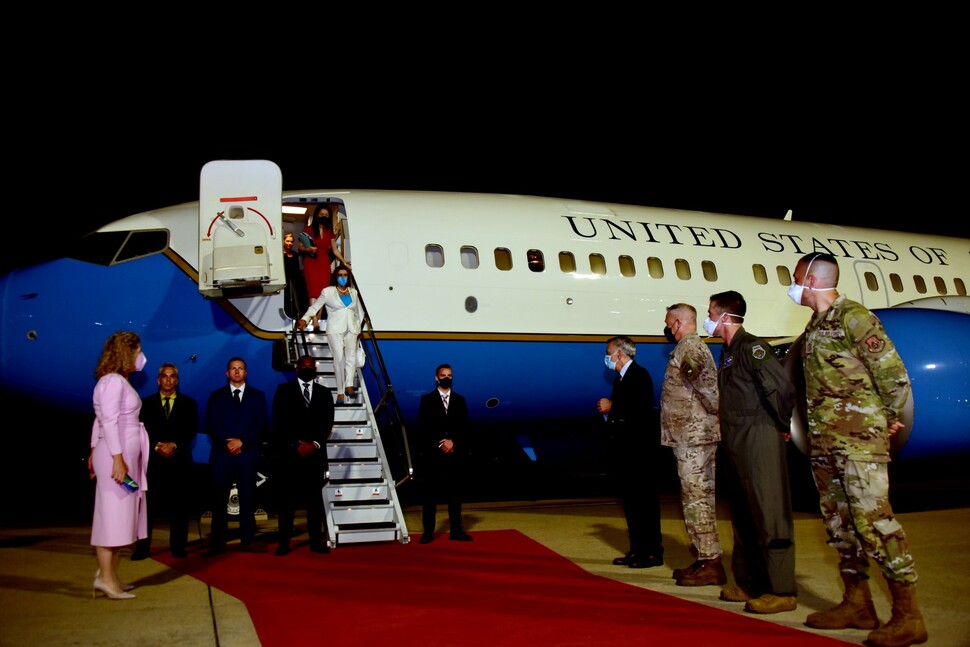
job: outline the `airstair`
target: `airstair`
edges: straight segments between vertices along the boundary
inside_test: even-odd
[[[358,396],[335,406],[334,426],[326,447],[329,462],[328,479],[323,491],[328,535],[325,539],[330,547],[353,543],[397,541],[408,544],[409,537],[396,485],[410,479],[410,468],[398,484],[392,473],[391,458],[385,451],[376,411],[387,408],[386,392],[374,406],[361,368],[357,368],[355,380]],[[294,331],[287,333],[287,363],[294,367],[300,354],[308,354],[315,358],[318,383],[338,393],[332,356],[325,331]],[[368,364],[375,360],[374,354],[369,353]]]

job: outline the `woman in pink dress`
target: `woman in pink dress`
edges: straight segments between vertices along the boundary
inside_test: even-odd
[[[97,381],[93,395],[93,404],[96,418],[92,430],[89,470],[96,483],[91,543],[95,548],[98,566],[93,585],[95,596],[99,590],[112,599],[127,599],[136,597],[129,590],[133,587],[122,582],[118,572],[121,548],[147,537],[147,511],[144,493],[148,486],[146,477],[149,437],[139,418],[141,398],[128,381],[130,373],[144,369],[146,362],[138,335],[133,332],[115,332],[105,343],[95,373]]]
[[[317,206],[309,225],[303,231],[313,244],[309,246],[305,244],[303,235],[300,236],[299,251],[303,256],[303,270],[309,299],[314,300],[319,296],[323,289],[331,285],[331,269],[333,260],[330,256],[331,252],[341,263],[350,266],[345,260],[339,248],[334,230],[330,208],[329,204],[321,204]]]

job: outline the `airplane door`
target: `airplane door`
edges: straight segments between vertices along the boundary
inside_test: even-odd
[[[275,163],[264,160],[219,160],[203,165],[200,178],[199,221],[199,290],[206,297],[234,297],[276,293],[285,287],[282,242],[282,184],[281,171]]]
[[[859,297],[858,301],[870,309],[889,307],[889,287],[880,268],[871,262],[865,261],[856,261],[853,266]]]

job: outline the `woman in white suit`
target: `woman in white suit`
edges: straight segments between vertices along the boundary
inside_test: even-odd
[[[341,263],[333,273],[331,286],[325,287],[297,324],[299,329],[304,329],[322,307],[326,307],[326,333],[333,358],[337,392],[337,404],[345,404],[345,398],[356,398],[354,382],[356,367],[356,350],[361,328],[362,316],[357,292],[351,285],[349,268]]]

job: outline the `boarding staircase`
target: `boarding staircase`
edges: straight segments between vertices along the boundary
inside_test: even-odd
[[[407,465],[402,478],[396,482],[392,470],[392,457],[386,452],[377,417],[379,410],[386,414],[393,399],[391,391],[385,387],[375,406],[361,370],[357,368],[355,380],[358,396],[335,408],[334,426],[326,447],[329,462],[328,479],[323,491],[328,535],[325,539],[332,549],[342,544],[396,541],[408,544],[409,536],[396,487],[410,479],[411,472],[403,427],[393,423],[388,428],[401,432],[393,456],[395,465],[401,465],[402,450]],[[308,354],[316,360],[317,382],[338,394],[331,351],[325,332],[293,330],[286,335],[286,364],[295,367],[299,355]],[[368,364],[379,359],[379,354],[371,352],[368,356]]]

